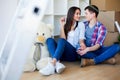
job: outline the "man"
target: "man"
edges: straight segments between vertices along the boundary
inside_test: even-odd
[[[103,44],[105,38],[107,33],[107,31],[104,25],[97,20],[97,17],[99,13],[99,9],[94,5],[89,5],[91,6],[87,6],[85,9],[85,16],[87,21],[85,23],[84,21],[85,27],[85,33],[86,41],[85,39],[86,48],[84,49],[80,49],[77,51],[79,55],[80,55],[82,59],[81,60],[81,67],[87,66],[89,65],[102,63],[102,62],[111,64],[115,64],[116,62],[115,57],[114,59],[114,55],[116,55],[120,50],[120,45],[116,44],[112,45],[108,47],[104,47]]]

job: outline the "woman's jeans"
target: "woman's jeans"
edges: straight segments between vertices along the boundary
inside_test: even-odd
[[[52,38],[48,38],[46,41],[46,42],[48,49],[49,52],[52,57],[52,58],[56,58],[57,60],[68,61],[76,61],[78,56],[78,55],[75,48],[67,41],[65,39],[61,38],[60,38],[56,44],[55,40]]]
[[[88,53],[80,57],[85,58],[94,59],[95,63],[96,64],[100,63],[114,56],[119,52],[120,52],[120,45],[118,44],[114,44],[108,47],[100,47],[98,50],[90,52],[86,52]]]

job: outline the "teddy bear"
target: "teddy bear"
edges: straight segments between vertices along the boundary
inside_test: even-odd
[[[38,30],[36,33],[36,37],[35,41],[34,41],[31,49],[30,54],[24,67],[24,72],[32,72],[36,70],[36,69],[39,70],[45,66],[45,64],[46,66],[48,62],[52,60],[49,56],[49,54],[46,43],[46,39],[50,38],[51,37],[52,37],[54,29],[54,28],[55,27],[50,24],[46,24],[42,22],[41,21],[40,25],[37,30]]]

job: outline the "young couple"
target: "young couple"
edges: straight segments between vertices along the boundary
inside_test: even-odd
[[[65,68],[65,66],[59,61],[76,61],[79,56],[81,58],[81,62],[80,66],[83,67],[90,65],[93,65],[101,63],[115,64],[116,60],[115,61],[114,55],[116,55],[120,50],[120,45],[116,44],[106,47],[103,46],[103,43],[107,33],[107,31],[104,25],[97,20],[97,17],[99,13],[99,9],[94,5],[90,5],[85,8],[85,13],[86,21],[84,22],[79,22],[80,18],[81,11],[80,8],[76,7],[71,7],[68,11],[66,20],[66,22],[64,18],[61,18],[60,22],[61,24],[61,30],[60,37],[57,43],[56,43],[54,39],[50,38],[48,38],[46,42],[48,47],[49,53],[50,53],[52,57],[52,61],[44,68],[39,71],[42,75],[50,75],[55,73],[55,70],[57,73],[61,73]]]

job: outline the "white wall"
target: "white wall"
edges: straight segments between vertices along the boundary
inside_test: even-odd
[[[0,0],[0,50],[2,46],[4,40],[9,27],[10,27],[10,24],[13,16],[16,9],[18,0]]]

